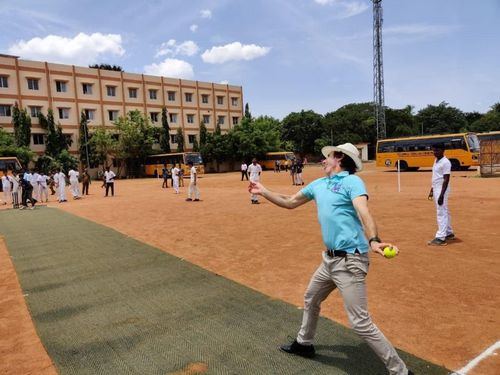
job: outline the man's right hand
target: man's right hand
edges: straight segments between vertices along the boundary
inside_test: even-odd
[[[264,191],[264,186],[258,182],[250,181],[248,189],[249,193],[256,195],[262,195],[263,189]]]

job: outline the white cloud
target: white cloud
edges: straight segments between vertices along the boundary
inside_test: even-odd
[[[190,30],[194,33],[197,31],[198,27],[198,25],[194,24],[190,26]]]
[[[49,35],[43,38],[36,37],[27,41],[22,40],[9,47],[8,52],[14,55],[18,55],[25,59],[29,59],[80,65],[87,65],[96,62],[105,55],[123,56],[125,51],[122,45],[122,39],[120,34],[106,34],[96,33],[90,34],[80,33],[73,38],[69,38],[56,35]]]
[[[383,34],[390,35],[407,35],[430,36],[443,35],[448,34],[457,30],[459,26],[453,25],[438,25],[416,24],[409,24],[407,25],[402,25],[384,28],[383,30]]]
[[[224,84],[225,85],[229,84],[229,81],[227,80],[224,80],[220,81],[220,84]]]
[[[364,12],[365,11],[370,8],[370,4],[365,2],[357,1],[335,0],[313,0],[318,4],[323,6],[326,5],[333,5],[337,8],[340,8],[336,12],[336,17],[341,19],[345,18],[349,18]]]
[[[210,19],[212,16],[212,12],[210,10],[206,9],[207,10],[202,10],[200,13],[201,18],[203,18]]]
[[[178,55],[191,56],[195,55],[198,52],[199,48],[195,42],[189,40],[182,43],[178,44],[175,39],[170,39],[169,41],[162,43],[155,56],[158,57],[167,55],[176,56]]]
[[[194,77],[194,73],[192,65],[187,62],[182,60],[174,59],[167,58],[162,62],[158,64],[154,63],[150,65],[145,66],[144,70],[146,74],[176,78],[192,79]]]
[[[201,56],[204,62],[215,64],[222,63],[233,60],[235,61],[242,60],[250,60],[264,56],[270,51],[271,47],[263,47],[253,44],[243,45],[239,42],[235,42],[221,46],[217,46],[205,51]]]

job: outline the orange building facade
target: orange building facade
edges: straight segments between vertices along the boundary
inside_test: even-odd
[[[177,146],[174,138],[178,128],[182,128],[185,139],[184,143],[186,152],[192,148],[195,137],[199,142],[199,128],[201,120],[211,132],[219,121],[222,131],[227,131],[240,122],[243,116],[243,94],[241,86],[237,86],[105,70],[44,62],[23,60],[13,56],[0,54],[0,128],[13,133],[12,116],[12,107],[17,103],[22,108],[26,108],[32,119],[32,132],[31,149],[41,155],[45,148],[45,132],[38,123],[37,115],[40,110],[45,116],[49,108],[53,109],[55,121],[61,125],[63,132],[73,141],[69,151],[74,154],[78,154],[79,124],[81,111],[85,112],[89,121],[88,125],[90,129],[103,125],[112,129],[115,120],[133,110],[138,110],[148,115],[153,126],[161,127],[161,111],[164,106],[168,112],[171,140],[171,147],[174,151]]]

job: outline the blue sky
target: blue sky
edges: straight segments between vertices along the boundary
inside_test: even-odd
[[[290,112],[311,109],[323,115],[348,103],[371,101],[373,96],[372,71],[372,6],[369,0],[74,0],[0,0],[0,53],[14,54],[28,59],[79,65],[102,62],[120,65],[128,72],[154,74],[212,82],[221,82],[243,86],[244,101],[249,103],[253,115],[270,115],[281,119]],[[386,104],[394,109],[414,104],[415,110],[444,101],[463,110],[484,112],[500,98],[500,0],[418,0],[383,0],[384,20],[383,32],[385,89]]]

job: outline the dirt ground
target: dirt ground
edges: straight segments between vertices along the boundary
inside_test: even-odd
[[[373,319],[395,346],[428,360],[454,370],[462,367],[500,339],[500,251],[497,242],[500,237],[500,179],[479,179],[475,171],[452,173],[450,206],[454,229],[459,239],[445,247],[430,247],[426,245],[436,232],[436,219],[434,203],[427,200],[431,176],[430,171],[401,173],[401,192],[398,193],[397,173],[376,168],[368,163],[360,175],[366,183],[370,196],[370,209],[378,224],[380,237],[397,245],[402,253],[396,258],[391,260],[372,254],[368,283],[370,309]],[[178,196],[172,188],[162,189],[160,179],[119,180],[115,184],[116,197],[105,198],[99,183],[91,184],[90,195],[81,200],[60,204],[49,201],[48,204],[105,225],[272,297],[286,301],[300,307],[305,289],[312,274],[320,262],[323,247],[314,202],[292,210],[281,209],[261,199],[261,205],[251,205],[246,182],[241,182],[239,173],[205,175],[199,182],[202,202],[185,202],[188,180]],[[289,174],[265,171],[261,181],[271,189],[287,194],[297,191],[300,187],[292,186]],[[322,315],[347,325],[346,316],[337,292],[323,303]],[[468,374],[498,374],[500,366],[499,356],[490,356]],[[11,307],[9,298],[22,300],[20,289],[10,288],[0,301],[0,322],[4,321],[7,306],[11,309],[22,310],[18,303]],[[308,165],[303,172],[306,183],[322,175],[322,168]],[[13,278],[11,262],[1,261],[0,273],[9,272]],[[3,348],[10,344],[14,351],[23,349],[9,336]],[[277,337],[293,336],[296,332],[276,332]],[[20,322],[20,331],[31,329]],[[32,330],[30,340],[39,341]],[[5,342],[3,331],[0,342]]]

